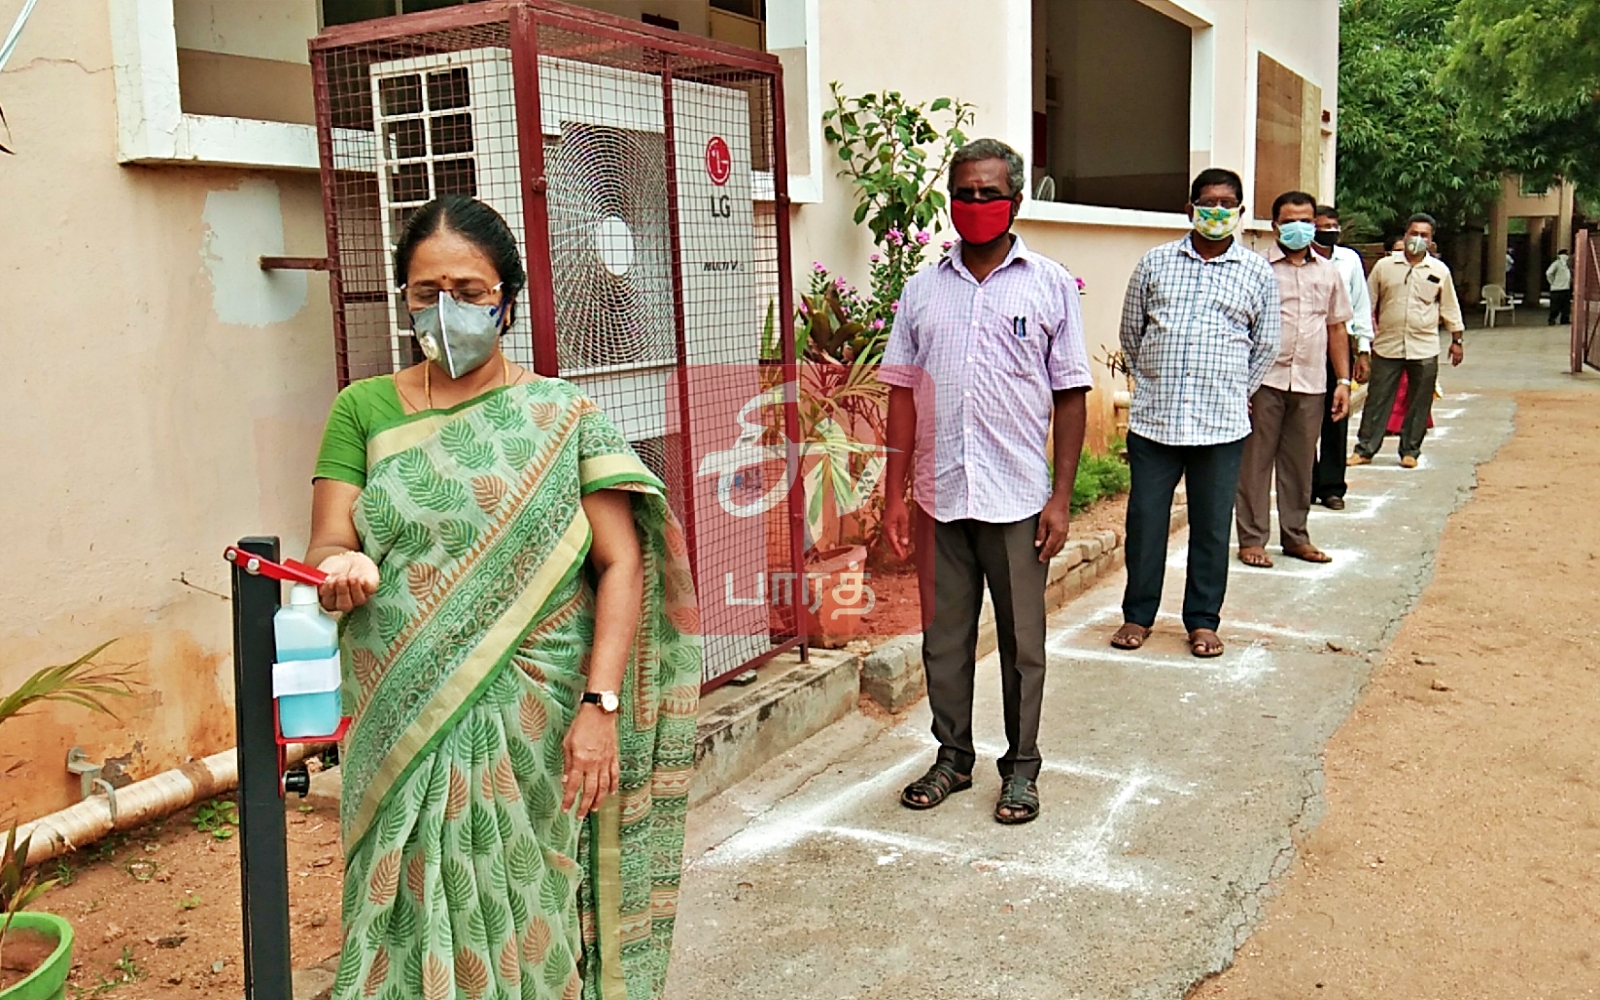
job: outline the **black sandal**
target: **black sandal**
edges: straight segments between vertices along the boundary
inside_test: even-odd
[[[909,785],[903,790],[900,801],[905,807],[917,810],[931,809],[943,802],[949,795],[972,787],[971,775],[962,775],[949,764],[939,760],[923,776]],[[923,797],[926,801],[915,799],[914,795]]]
[[[1001,794],[995,809],[995,818],[999,823],[1007,825],[1017,825],[1030,822],[1039,816],[1040,803],[1035,782],[1031,779],[1014,774],[1004,779]],[[1002,813],[1002,810],[1010,810],[1009,814]]]

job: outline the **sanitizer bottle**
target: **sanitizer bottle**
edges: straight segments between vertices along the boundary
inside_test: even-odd
[[[273,693],[277,703],[280,734],[286,738],[333,736],[341,722],[341,674],[336,623],[320,609],[317,587],[296,583],[291,586],[289,602],[276,613],[274,620],[276,659],[273,671]]]

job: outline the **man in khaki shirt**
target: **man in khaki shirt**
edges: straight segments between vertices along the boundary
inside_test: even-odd
[[[1349,409],[1350,347],[1347,325],[1353,314],[1343,276],[1334,264],[1310,250],[1314,237],[1315,199],[1308,193],[1293,190],[1277,197],[1272,209],[1277,242],[1266,253],[1280,292],[1281,337],[1276,359],[1250,403],[1251,432],[1245,443],[1235,507],[1240,561],[1261,569],[1274,565],[1265,548],[1271,529],[1270,497],[1275,474],[1280,544],[1285,556],[1321,564],[1331,559],[1311,542],[1307,529],[1316,451],[1329,394],[1333,418],[1342,419]]]
[[[1464,355],[1462,341],[1464,323],[1449,267],[1428,253],[1435,229],[1433,217],[1420,212],[1409,220],[1402,251],[1375,263],[1368,278],[1376,329],[1370,362],[1370,378],[1357,444],[1347,463],[1352,466],[1369,464],[1381,446],[1403,372],[1408,382],[1408,407],[1400,438],[1400,465],[1415,469],[1428,425],[1437,380],[1440,349],[1439,330],[1441,324],[1451,335],[1450,357],[1452,365],[1461,365]],[[1358,378],[1365,366],[1358,361]]]

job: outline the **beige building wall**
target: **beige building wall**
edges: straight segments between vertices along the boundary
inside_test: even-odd
[[[137,778],[232,745],[229,579],[220,548],[244,533],[278,531],[291,555],[305,548],[313,455],[336,384],[326,280],[318,274],[260,272],[260,255],[325,253],[319,184],[315,173],[155,164],[120,166],[109,3],[39,4],[0,85],[16,156],[0,160],[8,196],[0,200],[0,229],[9,236],[13,265],[0,270],[10,390],[0,396],[0,435],[7,472],[0,513],[8,527],[4,600],[0,600],[0,689],[117,636],[107,660],[130,664],[141,689],[114,724],[71,709],[47,709],[8,724],[0,748],[0,804],[25,819],[75,802],[79,784],[64,770],[66,747],[81,746],[94,760],[125,756]],[[809,4],[781,33],[786,65],[818,68],[822,97],[789,132],[809,138],[832,79],[852,94],[894,87],[916,101],[951,95],[973,103],[979,118],[971,134],[998,136],[1029,155],[1034,92],[1031,0],[768,0]],[[1190,166],[1225,165],[1252,179],[1255,54],[1263,50],[1319,87],[1327,110],[1336,103],[1337,0],[1140,0],[1195,29]],[[1130,212],[1028,202],[1018,229],[1033,247],[1060,260],[1089,283],[1084,308],[1092,360],[1115,348],[1124,283],[1141,253],[1187,229],[1178,213]],[[315,0],[273,0],[271,16],[230,0],[177,0],[179,46],[218,57],[261,60],[263,73],[304,72],[304,32],[315,25]],[[818,182],[792,207],[794,264],[800,284],[813,259],[864,282],[871,240],[849,221],[854,195],[823,150]],[[1095,362],[1099,390],[1091,396],[1091,441],[1103,444],[1111,427],[1113,379]],[[707,30],[679,6],[686,29]]]
[[[968,134],[1002,139],[1031,161],[1031,115],[1041,91],[1031,65],[1040,48],[1032,29],[1035,6],[1070,0],[880,0],[818,0],[822,80],[838,80],[847,95],[892,88],[919,102],[946,95],[973,103],[978,117]],[[1191,167],[1224,166],[1243,174],[1247,196],[1254,190],[1256,54],[1264,52],[1320,89],[1322,107],[1336,125],[1338,54],[1338,0],[1127,0],[1142,3],[1193,28],[1190,138]],[[1113,432],[1112,392],[1124,387],[1099,360],[1118,347],[1118,326],[1127,279],[1141,255],[1155,245],[1181,237],[1189,228],[1182,214],[1128,211],[1037,203],[1029,192],[1017,229],[1030,246],[1062,262],[1088,285],[1083,308],[1097,391],[1090,395],[1090,445],[1103,447]],[[823,182],[823,201],[792,208],[795,280],[803,285],[814,259],[860,283],[866,279],[871,235],[849,221],[855,192],[847,180],[832,175]],[[1334,197],[1334,164],[1324,161],[1322,199]],[[1264,249],[1271,237],[1259,224],[1245,241]],[[1124,127],[1137,131],[1143,123],[1129,118]],[[1119,39],[1105,36],[1097,43],[1114,46]],[[823,159],[827,171],[837,162],[830,154]],[[1271,205],[1255,207],[1257,217],[1267,213]],[[894,37],[892,56],[882,40]]]
[[[326,279],[302,274],[266,275],[256,264],[261,253],[322,254],[321,194],[316,175],[118,165],[111,48],[106,3],[40,3],[0,81],[15,156],[3,158],[0,232],[7,234],[8,262],[0,271],[7,390],[0,394],[0,449],[5,469],[0,518],[6,526],[4,596],[0,603],[0,690],[8,691],[38,667],[69,660],[110,638],[119,638],[104,660],[132,665],[140,695],[118,706],[120,723],[71,708],[46,708],[6,723],[0,742],[0,814],[27,818],[76,802],[79,782],[65,771],[66,748],[78,744],[95,760],[126,756],[139,777],[232,745],[231,622],[223,544],[266,527],[282,532],[290,552],[304,550],[314,449],[336,385]]]

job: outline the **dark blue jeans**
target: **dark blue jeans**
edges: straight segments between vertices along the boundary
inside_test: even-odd
[[[1182,615],[1185,630],[1217,629],[1226,592],[1235,497],[1239,481],[1244,439],[1214,446],[1170,447],[1130,433],[1126,444],[1132,479],[1126,521],[1126,588],[1122,607],[1125,621],[1148,628],[1153,627],[1159,608],[1164,581],[1173,495],[1180,477],[1186,481],[1190,532],[1187,575]]]

